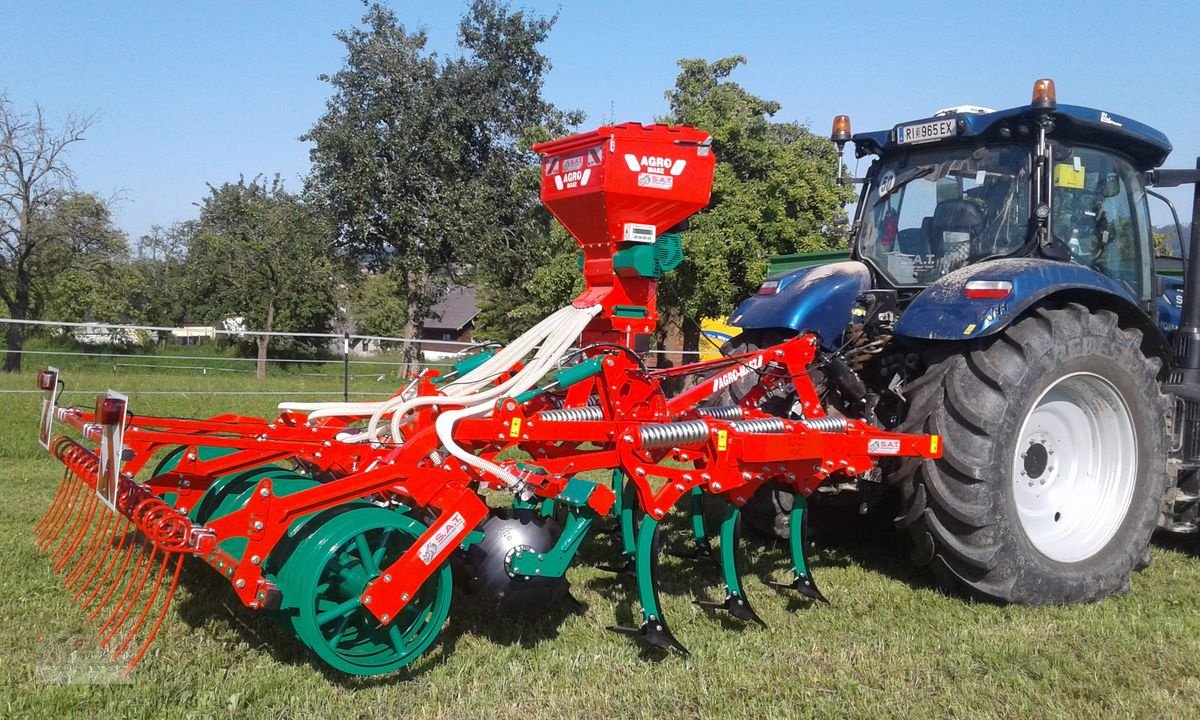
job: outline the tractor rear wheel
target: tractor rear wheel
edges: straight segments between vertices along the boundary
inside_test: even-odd
[[[1120,328],[1116,314],[1073,304],[1060,308],[1037,309],[995,337],[935,349],[924,375],[904,390],[911,404],[902,430],[941,435],[944,457],[920,462],[901,480],[905,509],[897,523],[908,528],[915,542],[914,561],[930,563],[946,586],[986,600],[1038,605],[1089,602],[1126,589],[1133,571],[1143,565],[1168,483],[1165,460],[1167,452],[1165,421],[1171,406],[1155,382],[1160,362],[1142,354],[1140,331]]]

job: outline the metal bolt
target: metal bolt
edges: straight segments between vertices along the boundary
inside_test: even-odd
[[[681,483],[676,483],[674,487],[678,491],[682,491],[685,489],[685,485]]]
[[[269,496],[269,491],[268,489],[264,487],[259,490],[259,495],[264,498]]]
[[[402,601],[407,601],[409,598],[409,594],[407,593],[402,593],[400,597]]]
[[[196,454],[191,452],[190,451],[187,455],[187,459],[190,460],[195,460],[196,458]]]
[[[381,616],[381,620],[384,624],[385,623],[389,622],[390,618],[390,616],[386,614],[385,614]]]
[[[659,518],[663,517],[664,513],[662,509],[658,508],[656,508],[653,512],[654,516]]]
[[[712,485],[713,490],[719,492],[722,488],[722,484],[719,482],[714,482]]]
[[[622,439],[625,443],[632,444],[633,442],[633,438],[631,435],[627,434],[622,437]]]
[[[264,530],[264,523],[261,521],[255,521],[253,524],[253,528],[258,531]]]
[[[235,587],[239,589],[240,589],[244,588],[246,583],[244,579],[238,579],[235,583]]]
[[[693,478],[691,474],[686,473],[682,475],[683,480],[688,483],[692,482]]]
[[[742,479],[745,481],[749,481],[752,479],[752,475],[748,472],[743,472],[742,475]]]
[[[261,557],[257,555],[253,555],[250,559],[251,564],[255,565],[259,565],[261,561]]]
[[[363,603],[368,605],[372,603],[372,596],[368,595],[363,598]]]
[[[386,583],[390,583],[392,581],[392,577],[390,573],[389,574],[385,574],[383,577],[383,581]]]
[[[645,469],[641,467],[637,467],[634,473],[640,477],[645,477],[646,473]]]

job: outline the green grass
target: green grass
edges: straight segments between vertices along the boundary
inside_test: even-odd
[[[690,604],[694,596],[715,593],[716,569],[664,557],[663,598],[667,616],[691,657],[648,655],[629,639],[605,631],[608,624],[634,624],[632,586],[582,563],[568,573],[582,611],[550,607],[541,619],[517,623],[478,608],[471,597],[458,594],[439,645],[407,671],[376,679],[353,679],[327,673],[271,620],[239,606],[229,586],[201,565],[190,566],[155,647],[133,674],[133,684],[57,685],[39,683],[38,669],[56,638],[90,637],[94,633],[33,543],[30,531],[50,499],[61,470],[35,443],[36,395],[2,394],[0,400],[6,431],[0,439],[0,572],[0,655],[0,717],[34,717],[495,718],[752,717],[988,718],[993,717],[1193,717],[1200,703],[1200,543],[1155,544],[1153,566],[1135,577],[1131,593],[1088,606],[1038,609],[973,604],[932,590],[926,573],[909,567],[900,536],[891,532],[822,546],[815,558],[815,573],[832,605],[809,607],[766,586],[765,577],[784,578],[787,548],[747,538],[750,599],[770,629],[741,629]],[[273,377],[261,385],[246,377],[135,375],[91,371],[67,374],[69,388],[131,390],[134,411],[160,414],[269,413],[278,397],[211,396],[207,390],[337,391],[341,378]],[[597,538],[584,547],[583,561],[599,562],[612,556],[608,538]],[[0,389],[30,389],[33,375],[0,378]],[[176,389],[195,391],[183,396],[137,395],[136,391]],[[355,389],[386,392],[392,386],[364,378]],[[671,543],[685,538],[679,520],[667,527]]]

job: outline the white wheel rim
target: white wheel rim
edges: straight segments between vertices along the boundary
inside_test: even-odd
[[[1042,392],[1021,426],[1012,464],[1014,495],[1020,527],[1037,550],[1052,560],[1065,563],[1079,562],[1095,555],[1112,539],[1126,516],[1134,490],[1138,463],[1136,433],[1130,411],[1119,391],[1107,380],[1093,373],[1081,372],[1061,377]]]

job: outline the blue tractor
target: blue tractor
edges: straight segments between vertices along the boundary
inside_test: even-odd
[[[945,585],[988,600],[1029,604],[1087,602],[1126,589],[1133,572],[1149,563],[1149,542],[1155,530],[1196,533],[1200,474],[1200,261],[1196,254],[1174,261],[1175,276],[1158,274],[1147,199],[1159,187],[1198,183],[1200,170],[1158,170],[1172,149],[1167,137],[1146,125],[1108,111],[1057,104],[1052,80],[1037,81],[1031,104],[1000,111],[962,106],[886,130],[851,135],[848,117],[837,117],[832,138],[840,150],[851,141],[858,157],[874,156],[865,178],[841,180],[861,184],[847,259],[771,275],[729,318],[743,332],[728,343],[735,350],[767,345],[799,332],[815,332],[822,342],[821,360],[812,369],[828,403],[842,413],[890,427],[942,436],[945,454],[938,460],[904,463],[827,486],[818,501],[868,510],[888,495],[899,500],[897,523],[912,535],[915,562],[931,565]],[[746,520],[769,532],[787,536],[791,495],[766,488],[751,503]],[[777,414],[801,416],[804,409],[785,392],[765,400]],[[1191,224],[1191,248],[1200,247],[1200,196],[1198,189]]]

